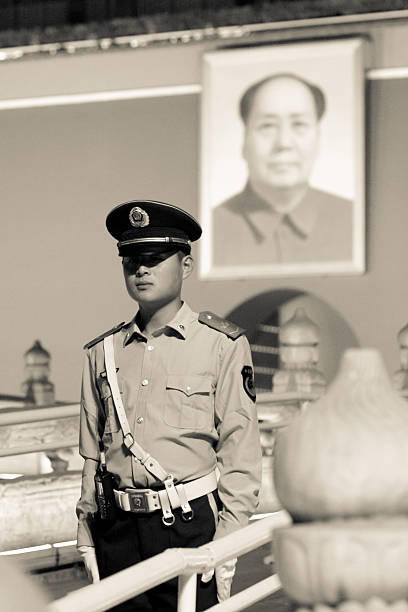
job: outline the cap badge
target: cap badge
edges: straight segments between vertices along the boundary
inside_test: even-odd
[[[139,228],[148,226],[150,221],[149,217],[146,211],[138,207],[133,207],[130,211],[129,215],[129,219],[132,226]]]

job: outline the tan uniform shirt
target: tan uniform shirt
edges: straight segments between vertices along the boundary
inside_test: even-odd
[[[220,514],[216,538],[245,525],[256,508],[261,476],[261,451],[256,406],[244,388],[242,371],[244,366],[252,365],[249,345],[245,335],[233,340],[223,333],[198,322],[198,316],[184,303],[174,319],[163,328],[148,336],[140,331],[134,319],[113,336],[118,381],[130,428],[136,441],[158,461],[179,482],[186,482],[208,474],[217,466],[220,472],[218,491],[224,507]],[[101,435],[105,446],[107,469],[118,477],[120,490],[128,487],[145,488],[159,483],[123,446],[123,436],[114,407],[105,369],[103,345],[102,340],[86,351],[81,395],[80,453],[85,458],[81,497],[76,507],[79,520],[78,545],[91,545],[92,541],[86,522],[87,516],[95,512],[94,477],[99,455],[98,440]]]

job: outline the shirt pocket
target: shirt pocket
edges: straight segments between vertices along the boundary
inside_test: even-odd
[[[120,424],[114,404],[111,389],[104,371],[98,377],[97,384],[100,396],[104,407],[105,415],[105,421],[104,434],[117,432],[120,428]],[[118,383],[123,401],[123,394],[119,375],[118,378]]]
[[[210,427],[213,416],[213,409],[214,395],[212,381],[210,377],[195,375],[168,375],[166,385],[166,400],[164,412],[164,420],[166,424],[176,428],[185,429],[199,430]]]

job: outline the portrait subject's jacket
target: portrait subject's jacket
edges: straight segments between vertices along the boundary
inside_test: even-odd
[[[216,266],[228,266],[293,263],[313,263],[352,260],[353,232],[353,204],[350,200],[316,189],[309,187],[297,207],[287,214],[277,214],[271,205],[257,195],[248,183],[244,190],[215,207],[212,216],[212,263]]]

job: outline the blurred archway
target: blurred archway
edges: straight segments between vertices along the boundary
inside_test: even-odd
[[[289,288],[285,288],[261,293],[245,301],[229,313],[226,317],[245,329],[252,349],[255,373],[256,388],[259,392],[272,390],[273,373],[280,367],[279,358],[279,326],[291,318],[298,307],[303,307],[310,318],[319,326],[321,335],[319,368],[323,373],[328,383],[332,381],[337,371],[341,356],[347,348],[360,346],[356,333],[338,310],[316,295]]]

